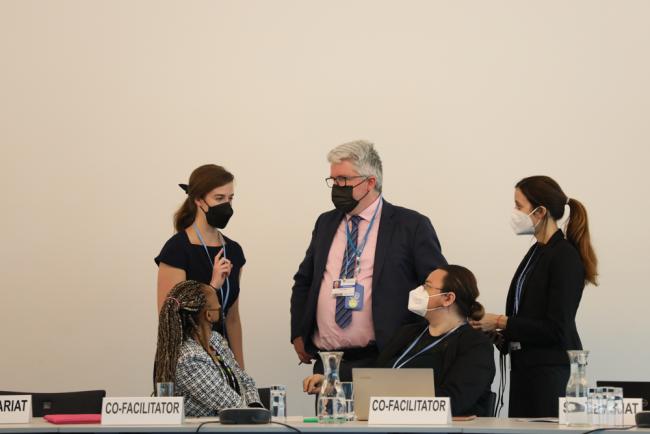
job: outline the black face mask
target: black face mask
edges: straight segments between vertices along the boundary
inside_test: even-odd
[[[335,208],[345,213],[349,213],[356,208],[359,203],[369,192],[369,191],[359,200],[354,199],[353,194],[353,186],[342,186],[334,185],[332,188],[331,198]]]
[[[207,212],[204,211],[206,215],[206,219],[208,224],[213,227],[220,229],[225,228],[228,223],[234,212],[229,201],[221,204],[209,207]]]

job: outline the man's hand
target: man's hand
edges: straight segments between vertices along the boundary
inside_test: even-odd
[[[316,394],[320,392],[320,389],[324,379],[324,376],[320,374],[315,374],[308,377],[303,380],[303,391],[309,394]]]
[[[312,356],[305,351],[304,343],[302,337],[296,337],[293,341],[294,348],[301,362],[305,364],[311,364]]]

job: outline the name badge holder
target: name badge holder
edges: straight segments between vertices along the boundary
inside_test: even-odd
[[[347,278],[345,279],[334,280],[333,285],[332,292],[332,296],[337,297],[343,296],[346,297],[353,296],[354,294],[356,283],[356,278]]]
[[[359,311],[363,310],[364,302],[364,286],[357,282],[360,271],[360,265],[361,263],[360,256],[356,256],[355,261],[355,269],[354,278],[346,278],[333,281],[332,296],[335,297],[345,297],[345,308],[350,310]]]
[[[363,299],[364,289],[362,285],[357,283],[361,268],[361,255],[364,250],[372,228],[374,224],[383,199],[380,199],[380,203],[376,207],[368,227],[361,243],[359,246],[355,246],[350,238],[351,236],[347,221],[346,224],[346,245],[345,254],[348,250],[347,247],[350,247],[354,255],[354,278],[343,278],[333,281],[332,292],[332,297],[346,297],[346,308],[354,310],[361,310],[363,307]],[[347,276],[348,265],[350,261],[346,254],[345,261],[345,269],[342,274]]]

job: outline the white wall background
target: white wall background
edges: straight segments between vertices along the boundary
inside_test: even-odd
[[[643,1],[287,1],[2,1],[0,5],[0,183],[2,190],[0,261],[0,389],[55,391],[100,387],[115,395],[148,395],[156,333],[154,257],[172,232],[171,215],[184,197],[175,184],[186,181],[192,169],[208,161],[224,165],[237,175],[235,215],[226,233],[242,243],[248,258],[241,297],[247,367],[259,384],[288,383],[290,413],[309,413],[314,402],[300,393],[300,381],[310,368],[300,367],[289,343],[289,301],[292,276],[302,258],[316,215],[332,206],[323,180],[328,174],[325,152],[339,143],[361,137],[375,141],[385,165],[385,196],[389,201],[419,210],[433,220],[449,262],[464,264],[477,274],[485,307],[502,311],[510,278],[531,240],[513,236],[508,223],[514,183],[523,176],[542,173],[555,177],[569,195],[584,202],[590,213],[594,242],[600,259],[601,287],[587,289],[577,319],[585,347],[593,351],[588,373],[592,379],[648,380],[647,247],[650,243],[647,168],[650,162],[650,3]]]

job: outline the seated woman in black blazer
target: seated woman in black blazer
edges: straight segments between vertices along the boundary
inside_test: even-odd
[[[495,367],[492,343],[484,334],[474,329],[467,323],[468,319],[480,319],[484,313],[482,305],[476,301],[479,294],[476,279],[470,270],[458,265],[446,265],[432,272],[423,285],[410,292],[408,306],[409,310],[425,318],[427,322],[406,325],[399,330],[379,355],[376,366],[382,368],[434,368],[435,395],[450,398],[453,416],[468,415],[490,416],[492,410],[489,406],[491,391],[490,387],[495,374]],[[316,374],[305,379],[303,383],[304,391],[311,394],[319,393],[323,375]]]

